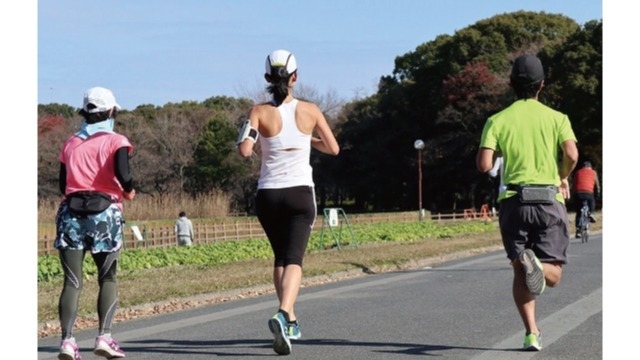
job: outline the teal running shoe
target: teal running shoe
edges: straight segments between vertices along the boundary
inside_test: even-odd
[[[289,322],[287,324],[287,334],[288,338],[293,340],[297,340],[301,338],[300,326],[298,321],[296,320],[297,321]]]
[[[286,333],[287,329],[287,322],[284,316],[281,312],[277,312],[273,317],[268,320],[268,326],[274,337],[273,345],[273,349],[277,354],[282,355],[289,355],[291,352],[291,343]]]

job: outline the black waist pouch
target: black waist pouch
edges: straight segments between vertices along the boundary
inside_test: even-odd
[[[67,195],[67,200],[69,208],[74,212],[81,215],[92,215],[100,213],[108,208],[113,202],[110,196],[101,192],[89,191],[82,191],[76,192]]]
[[[556,200],[556,195],[558,192],[557,187],[552,185],[518,185],[516,190],[518,194],[520,202],[524,204],[553,204]]]

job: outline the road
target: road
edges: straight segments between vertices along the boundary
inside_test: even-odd
[[[524,336],[524,331],[511,296],[512,271],[502,250],[444,263],[431,268],[371,275],[329,284],[301,289],[296,308],[301,325],[302,339],[294,341],[290,359],[348,359],[352,360],[407,359],[422,357],[468,360],[511,360],[515,359],[556,360],[586,360],[603,358],[603,268],[602,236],[594,233],[586,245],[572,239],[569,251],[569,264],[565,267],[563,280],[557,288],[547,288],[537,301],[537,317],[542,333],[543,352],[519,352]],[[268,359],[276,356],[271,347],[272,337],[266,322],[278,308],[274,294],[264,296],[234,301],[114,325],[114,335],[125,351],[127,359],[153,360],[226,358],[231,359]],[[80,331],[76,335],[84,360],[102,359],[91,353],[96,329]],[[56,359],[59,342],[57,337],[38,339],[38,359]]]

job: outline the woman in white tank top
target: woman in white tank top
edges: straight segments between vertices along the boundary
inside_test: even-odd
[[[287,50],[276,50],[267,56],[265,67],[265,80],[269,83],[267,89],[273,98],[271,102],[255,105],[252,109],[240,132],[237,143],[239,154],[246,158],[252,156],[255,143],[260,142],[261,169],[256,198],[256,214],[270,242],[274,255],[273,282],[279,301],[279,311],[267,322],[274,337],[273,348],[276,353],[283,355],[291,353],[291,340],[301,339],[300,327],[294,309],[302,278],[302,261],[317,212],[316,206],[310,154],[312,148],[329,155],[339,155],[339,146],[324,116],[316,104],[293,98],[293,88],[298,78],[296,58]]]

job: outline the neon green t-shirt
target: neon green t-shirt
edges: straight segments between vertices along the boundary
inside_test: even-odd
[[[502,153],[504,164],[504,184],[539,184],[560,185],[559,162],[562,158],[561,145],[564,141],[571,140],[577,141],[568,116],[549,107],[534,99],[516,101],[508,107],[490,117],[485,124],[481,137],[480,146]],[[498,202],[517,193],[511,190],[505,190],[499,195]],[[564,204],[564,197],[560,193],[555,197]]]

